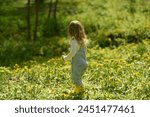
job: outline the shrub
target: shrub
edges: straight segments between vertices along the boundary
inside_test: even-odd
[[[148,52],[148,48],[143,44],[145,43],[141,43],[137,46],[136,51],[137,52],[142,56],[144,53]]]

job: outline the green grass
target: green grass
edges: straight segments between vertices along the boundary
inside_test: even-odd
[[[70,76],[70,62],[64,62],[59,58],[54,58],[46,60],[42,58],[39,60],[40,58],[24,62],[20,65],[17,64],[12,67],[0,67],[0,99],[60,99],[95,99],[101,100],[118,99],[122,100],[123,99],[139,99],[137,100],[146,99],[150,99],[150,78],[149,80],[150,74],[150,43],[148,40],[142,42],[144,43],[123,45],[117,48],[113,49],[108,48],[102,49],[97,46],[94,48],[88,48],[88,68],[82,79],[85,87],[85,93],[82,95],[73,95],[68,97],[65,93],[74,88]],[[39,63],[38,61],[44,61]]]

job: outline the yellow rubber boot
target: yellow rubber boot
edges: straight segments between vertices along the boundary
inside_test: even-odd
[[[81,86],[76,86],[75,89],[75,93],[79,94],[84,92],[84,88],[83,85],[79,85]]]

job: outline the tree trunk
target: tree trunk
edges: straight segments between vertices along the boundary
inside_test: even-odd
[[[46,30],[47,29],[44,33],[48,36],[54,36],[56,33],[56,31],[58,35],[57,21],[57,10],[58,0],[50,0],[49,3],[49,9],[46,21],[45,26]]]
[[[28,35],[27,33],[28,37],[27,35],[29,41],[30,39],[31,41],[31,30],[30,17],[30,0],[28,0],[27,7],[27,31]]]
[[[53,13],[54,11],[53,16],[55,20],[56,18],[57,8],[58,0],[56,0],[54,4],[54,9]]]
[[[57,16],[56,16],[57,14],[57,10],[58,0],[56,0],[54,4],[53,19],[54,17],[54,33],[58,32],[57,31]]]
[[[35,0],[35,22],[34,35],[33,40],[36,40],[37,36],[38,26],[38,21],[39,7],[39,0]]]
[[[52,8],[52,6],[53,0],[50,0],[49,6],[48,17],[47,15],[47,20],[48,22],[51,16]]]

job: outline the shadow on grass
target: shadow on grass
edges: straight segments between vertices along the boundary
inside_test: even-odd
[[[9,41],[4,41],[4,43],[0,45],[0,66],[11,67],[15,65],[15,64],[19,64],[20,65],[31,60],[35,60],[40,63],[41,62],[43,62],[48,59],[51,58],[57,57],[59,55],[54,55],[52,51],[53,51],[53,47],[52,49],[51,46],[47,44],[48,42],[48,40],[42,41],[29,42],[21,40],[17,42],[16,40],[7,40]]]

